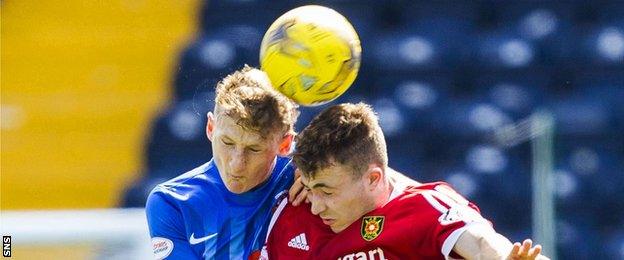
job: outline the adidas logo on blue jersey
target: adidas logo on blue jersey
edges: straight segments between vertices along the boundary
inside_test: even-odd
[[[288,242],[288,246],[294,248],[303,250],[308,251],[310,247],[309,246],[307,243],[306,236],[305,238],[305,233],[302,233],[293,238]]]

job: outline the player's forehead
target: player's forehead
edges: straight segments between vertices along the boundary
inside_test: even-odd
[[[262,144],[266,144],[275,139],[276,132],[272,131],[268,132],[264,135],[261,133],[252,129],[247,128],[239,124],[236,119],[224,114],[217,116],[216,123],[218,130],[217,132],[219,137],[224,138],[230,139],[231,141],[242,142],[250,144],[254,144],[258,145]]]
[[[352,172],[349,166],[334,162],[333,162],[328,166],[319,170],[312,176],[307,175],[303,174],[301,178],[302,183],[307,187],[312,189],[321,187],[336,188],[340,187],[352,179]]]

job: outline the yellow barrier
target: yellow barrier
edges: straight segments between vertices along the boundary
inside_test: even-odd
[[[95,1],[72,0],[68,1],[2,1],[1,102],[1,209],[50,208],[82,208],[109,207],[116,204],[124,186],[135,178],[140,169],[143,141],[150,122],[155,113],[166,101],[178,52],[191,39],[197,26],[196,11],[200,1],[194,0],[166,1],[129,0],[113,1]]]

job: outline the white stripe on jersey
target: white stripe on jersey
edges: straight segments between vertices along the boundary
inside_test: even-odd
[[[268,240],[269,234],[270,236],[271,231],[279,216],[283,210],[287,205],[288,201],[288,199],[287,197],[283,199],[282,200],[279,204],[276,210],[271,218],[269,226],[267,232],[265,240],[265,245]]]
[[[424,191],[420,194],[429,202],[429,204],[442,213],[447,213],[449,208],[442,205],[433,195],[433,191]]]
[[[464,226],[458,229],[453,231],[446,239],[443,243],[441,250],[441,252],[444,256],[446,260],[451,260],[455,258],[450,257],[450,254],[452,250],[457,242],[459,238],[467,229],[471,228],[489,228],[489,229],[493,228],[486,223],[478,222],[470,222],[472,223],[468,223]]]

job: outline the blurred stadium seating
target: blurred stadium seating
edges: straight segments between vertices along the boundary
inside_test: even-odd
[[[51,102],[34,102],[41,118],[52,128],[50,136],[35,135],[33,140],[49,140],[43,145],[63,147],[60,140],[73,139],[74,144],[83,147],[107,147],[106,151],[85,159],[83,163],[66,158],[50,171],[65,173],[96,191],[90,196],[101,201],[113,196],[119,183],[129,182],[119,206],[142,207],[148,192],[158,183],[195,167],[211,157],[210,145],[204,133],[206,112],[211,110],[216,80],[246,64],[257,66],[260,39],[270,23],[282,13],[297,6],[314,3],[333,7],[350,19],[362,39],[363,55],[361,71],[353,87],[337,101],[367,101],[375,107],[387,136],[391,166],[421,181],[446,180],[477,204],[500,232],[517,240],[531,235],[531,215],[527,210],[531,200],[530,165],[530,147],[526,143],[507,148],[491,140],[492,131],[506,124],[516,122],[542,109],[550,110],[556,119],[555,160],[558,254],[561,259],[624,259],[624,125],[624,2],[617,0],[524,1],[520,0],[441,1],[369,0],[270,1],[266,0],[203,0],[195,21],[199,29],[191,42],[180,51],[172,67],[170,98],[164,101],[162,92],[137,93],[100,76],[140,70],[141,64],[159,61],[135,59],[136,53],[124,52],[124,45],[133,44],[160,55],[165,47],[153,45],[146,41],[127,43],[121,35],[114,44],[99,46],[109,55],[124,56],[122,63],[129,67],[103,66],[65,65],[50,57],[40,67],[53,68],[41,78],[70,71],[91,76],[94,89],[83,89],[71,102],[59,95],[45,99],[58,91],[52,86],[44,90],[24,87],[19,80],[41,72],[36,69],[20,74],[5,65],[4,59],[15,56],[4,49],[3,57],[3,181],[26,182],[33,180],[5,172],[27,173],[43,170],[36,168],[14,170],[10,161],[16,161],[4,136],[14,140],[7,117],[20,114],[5,104],[6,83],[17,88],[8,90],[16,100],[22,97]],[[68,121],[91,116],[93,123],[78,126],[95,130],[96,120],[121,121],[126,126],[146,121],[138,114],[128,117],[128,112],[149,108],[159,103],[165,104],[148,127],[141,151],[143,165],[135,181],[127,181],[128,173],[111,172],[131,169],[124,153],[136,152],[134,138],[98,143],[89,136],[70,135],[77,125]],[[63,187],[44,187],[46,191],[27,200],[11,196],[10,205],[50,206],[38,201],[59,200],[57,190],[71,190],[75,182],[63,182]],[[168,30],[182,31],[174,18],[163,19],[161,15],[149,19],[161,21],[144,39],[166,35]],[[49,51],[61,56],[79,59],[71,46],[60,51],[49,44],[48,48],[31,53],[18,60],[43,60]],[[91,45],[98,44],[97,30],[64,31],[72,43],[89,39]],[[144,90],[167,81],[162,76],[149,79],[135,77],[128,81]],[[324,107],[304,108],[296,129],[300,130]],[[120,124],[111,129],[98,129],[114,138],[127,129]],[[65,122],[46,113],[54,108],[69,117]],[[14,194],[34,194],[31,190],[2,186]],[[43,20],[63,28],[62,19],[43,16]],[[88,207],[87,199],[61,204],[77,207]],[[133,22],[134,12],[128,11],[115,19]],[[63,85],[80,85],[73,75],[67,75]],[[97,158],[109,158],[116,167],[101,163],[91,163]],[[120,88],[124,96],[105,96],[114,88]],[[127,107],[115,107],[119,99],[132,100]],[[31,145],[20,153],[31,154],[38,146]],[[10,32],[24,31],[20,26],[8,26]],[[35,46],[42,43],[37,39],[23,42]],[[129,25],[120,35],[131,33],[135,28]],[[90,177],[79,174],[86,171],[97,173]],[[94,106],[117,108],[99,111]],[[65,154],[79,154],[79,151],[67,150]],[[102,94],[100,99],[92,99],[94,93]],[[108,24],[96,24],[101,31]],[[42,79],[36,86],[48,85]],[[39,133],[35,126],[28,133]]]
[[[183,52],[173,92],[178,93],[166,115],[187,107],[189,102],[202,105],[205,101],[192,98],[197,92],[210,91],[216,78],[245,64],[257,65],[257,45],[260,35],[275,17],[292,7],[311,2],[333,7],[352,21],[362,38],[363,52],[362,70],[354,85],[339,101],[368,101],[376,108],[387,136],[391,165],[421,181],[446,180],[479,205],[501,232],[515,239],[530,236],[531,217],[526,210],[530,202],[530,151],[526,144],[507,149],[492,142],[488,137],[494,129],[526,117],[540,109],[552,110],[556,119],[556,195],[559,256],[563,259],[624,259],[624,204],[617,199],[624,191],[624,3],[613,1],[446,1],[272,1],[270,7],[263,0],[249,1],[224,0],[207,2],[200,18],[204,32]],[[151,164],[145,178],[172,177],[197,164],[192,158],[208,158],[208,154],[196,149],[208,149],[205,138],[181,138],[161,129],[165,115],[154,120],[146,162],[167,162],[160,166]],[[322,108],[302,108],[302,115],[297,125],[299,130]],[[202,112],[187,114],[199,123],[205,117]],[[250,16],[248,10],[261,11]]]

